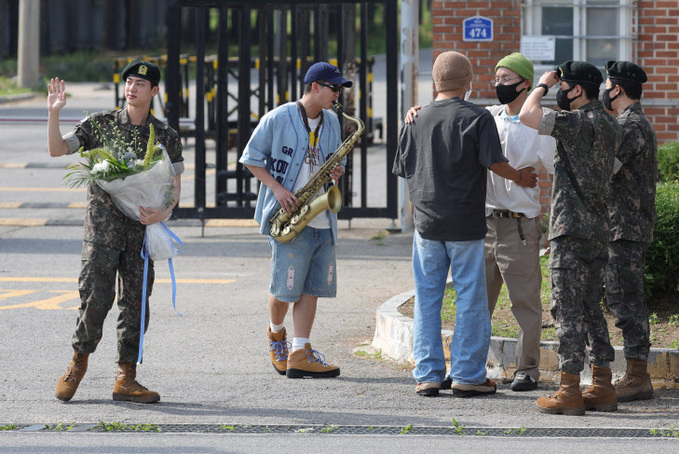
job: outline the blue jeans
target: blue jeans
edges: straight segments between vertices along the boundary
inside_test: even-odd
[[[311,296],[332,298],[336,296],[337,275],[336,268],[336,252],[331,229],[318,229],[306,226],[294,239],[286,243],[281,243],[269,236],[270,248],[272,252],[270,294],[280,301],[294,303],[300,299],[302,294]]]
[[[452,274],[453,285],[456,291],[456,323],[450,349],[451,353],[451,366],[450,377],[454,383],[469,384],[480,384],[486,381],[486,363],[490,342],[491,326],[486,294],[484,255],[484,240],[446,242],[423,239],[416,230],[414,234],[413,255],[413,270],[416,289],[414,309],[414,358],[416,366],[413,375],[417,382],[441,382],[445,377],[446,368],[441,333],[441,308],[449,269]]]

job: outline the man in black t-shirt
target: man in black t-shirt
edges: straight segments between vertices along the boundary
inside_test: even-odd
[[[450,50],[438,56],[433,66],[433,76],[437,92],[437,98],[420,111],[415,123],[403,125],[399,135],[399,145],[392,172],[396,175],[406,178],[414,213],[413,269],[416,289],[414,316],[414,348],[416,393],[426,396],[435,396],[449,382],[455,396],[464,397],[496,393],[496,383],[487,378],[485,366],[490,340],[490,319],[487,303],[484,260],[486,168],[529,188],[535,186],[537,178],[532,168],[517,170],[511,167],[503,155],[493,117],[486,109],[466,101],[471,92],[472,66],[468,57]],[[453,284],[457,294],[456,326],[451,345],[451,370],[447,379],[441,334],[441,305],[449,270],[452,270]]]

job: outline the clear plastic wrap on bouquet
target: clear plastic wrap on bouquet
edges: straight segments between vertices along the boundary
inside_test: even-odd
[[[127,216],[136,220],[140,220],[139,206],[165,210],[172,203],[175,172],[166,150],[163,148],[163,159],[157,161],[151,169],[123,178],[116,179],[111,181],[96,180],[97,184],[110,195],[118,208]],[[149,258],[154,261],[167,259],[175,256],[181,251],[175,246],[174,235],[161,223],[146,226],[146,242]]]

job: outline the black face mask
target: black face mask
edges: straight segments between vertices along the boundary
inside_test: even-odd
[[[570,107],[572,100],[567,98],[567,94],[575,88],[575,86],[565,90],[560,88],[557,93],[556,98],[558,107],[563,110],[570,110]]]
[[[525,81],[525,79],[512,85],[508,85],[498,84],[496,87],[496,94],[498,99],[501,104],[508,104],[514,101],[522,92],[526,90],[525,88],[522,90],[517,92],[516,90],[517,86]]]
[[[616,87],[612,87],[612,88],[605,89],[605,91],[603,94],[603,103],[607,110],[614,110],[612,104],[613,101],[617,99],[620,95],[621,94],[619,94],[612,98],[610,96],[610,92]]]

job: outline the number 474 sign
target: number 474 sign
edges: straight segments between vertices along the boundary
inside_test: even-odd
[[[464,34],[463,39],[465,41],[493,41],[493,23],[492,19],[487,18],[480,16],[475,16],[477,17],[468,18],[463,21]]]

